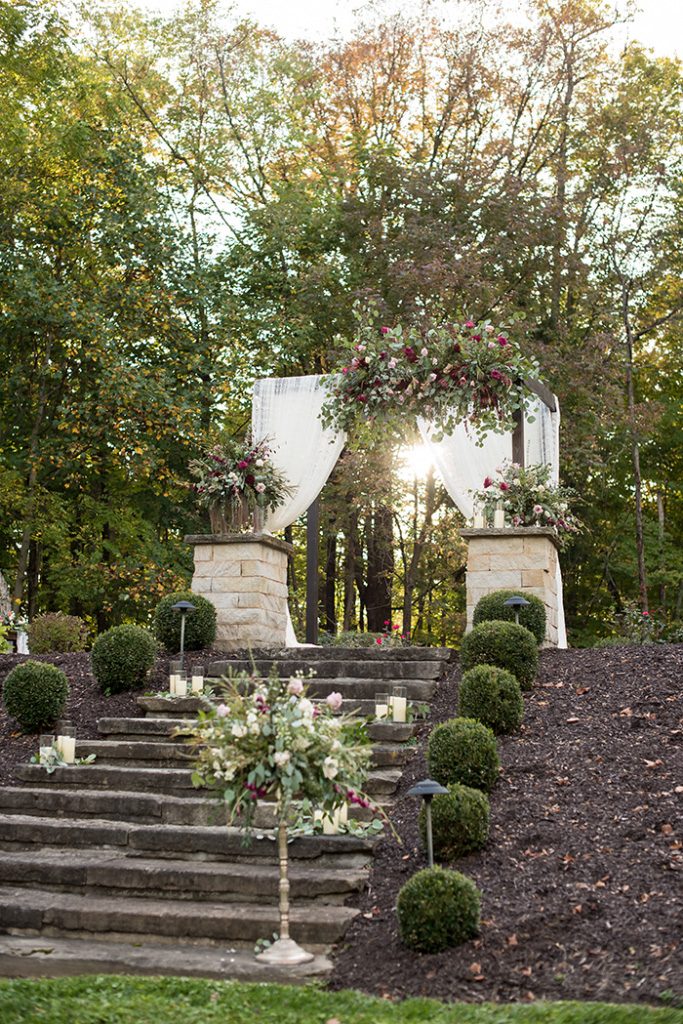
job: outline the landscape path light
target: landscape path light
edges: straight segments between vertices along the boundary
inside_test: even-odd
[[[519,595],[511,597],[504,602],[504,607],[510,607],[514,609],[516,623],[519,625],[519,621],[520,609],[530,606],[530,602]]]
[[[434,796],[441,794],[447,794],[448,790],[436,781],[430,779],[426,779],[419,782],[408,791],[408,795],[421,797],[424,799],[426,812],[426,827],[427,847],[428,865],[430,868],[434,866],[431,809],[431,803]]]
[[[172,610],[179,612],[181,616],[180,649],[180,660],[181,674],[183,673],[184,663],[185,622],[187,613],[195,612],[196,608],[190,601],[180,601],[172,606]]]

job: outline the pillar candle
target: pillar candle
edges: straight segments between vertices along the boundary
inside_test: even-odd
[[[187,696],[187,679],[185,678],[177,677],[175,687],[175,695],[181,697]]]
[[[494,513],[494,528],[505,528],[505,514],[503,509],[496,509]]]
[[[171,674],[169,678],[169,691],[172,695],[176,695],[177,691],[177,687],[178,681],[180,677],[176,674]]]
[[[391,701],[392,701],[393,717],[394,722],[406,723],[407,717],[407,698],[400,696],[392,696]]]
[[[57,737],[57,748],[66,764],[75,764],[75,737],[67,735],[62,735]]]
[[[483,529],[485,526],[485,521],[484,516],[482,512],[475,512],[473,522],[473,527],[476,529]]]
[[[201,675],[193,675],[191,679],[191,690],[193,694],[202,692],[204,685],[204,677]]]

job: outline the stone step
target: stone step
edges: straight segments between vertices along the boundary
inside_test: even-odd
[[[227,813],[223,804],[210,794],[179,798],[169,794],[129,793],[106,790],[80,790],[73,787],[60,788],[56,786],[36,787],[23,786],[19,787],[0,787],[0,812],[56,818],[103,819],[130,823],[222,826],[227,823]],[[272,802],[258,801],[253,827],[264,829],[275,828],[275,807]],[[372,811],[352,805],[349,809],[349,817],[358,821],[369,821],[373,816]],[[377,802],[386,807],[392,800],[389,796]]]
[[[137,944],[93,941],[92,935],[85,939],[57,937],[42,937],[38,943],[33,937],[0,936],[0,977],[18,978],[59,977],[92,974],[107,974],[196,977],[244,982],[292,984],[304,984],[317,977],[326,977],[332,966],[328,958],[319,954],[309,963],[297,967],[279,968],[260,963],[254,957],[253,950],[243,950],[221,944],[217,947],[164,945],[142,942]]]
[[[21,780],[39,786],[52,783],[58,786],[77,786],[89,789],[102,789],[133,793],[169,793],[181,798],[194,797],[198,791],[191,782],[192,771],[188,768],[157,767],[98,764],[59,767],[49,776],[41,765],[26,764],[18,767],[16,773]],[[394,793],[400,777],[400,770],[393,773],[397,775],[392,789],[387,789],[386,770],[370,770],[364,789],[372,797]]]
[[[277,851],[274,833],[263,830],[253,831],[250,844],[245,846],[244,834],[240,829],[226,826],[188,826],[156,824],[152,825],[96,819],[57,818],[1,813],[0,818],[0,849],[10,852],[21,849],[34,850],[39,847],[60,847],[78,854],[76,848],[115,850],[133,858],[151,856],[172,860],[189,858],[196,861],[277,862]],[[353,868],[364,867],[370,859],[377,839],[347,834],[331,835],[296,836],[287,846],[291,861],[302,861],[318,867]]]
[[[258,899],[273,904],[278,898],[279,865],[264,863],[225,863],[133,858],[107,851],[91,851],[74,858],[72,853],[46,850],[27,855],[26,851],[0,853],[0,877],[2,884],[83,893],[164,899],[231,901],[251,902]],[[300,901],[321,901],[337,904],[366,887],[367,869],[318,868],[294,863],[289,871],[290,895]]]
[[[100,766],[115,765],[130,767],[165,767],[174,768],[192,765],[196,755],[188,745],[181,742],[147,742],[128,739],[124,741],[112,740],[88,740],[78,741],[76,751],[77,757],[86,757],[94,753]],[[372,758],[371,763],[374,767],[404,764],[410,758],[411,749],[401,744],[377,744],[372,746]]]
[[[25,889],[2,885],[0,889],[0,931],[16,935],[64,935],[74,937],[95,936],[104,941],[140,941],[160,943],[168,942],[224,946],[228,943],[250,945],[260,938],[269,938],[280,927],[277,906],[251,903],[196,901],[176,901],[116,896],[97,896],[38,889]],[[341,940],[349,924],[360,911],[354,908],[330,904],[293,902],[290,912],[291,935],[296,941],[320,949]]]
[[[307,678],[309,672],[314,672],[314,678],[310,680],[311,686],[319,679],[334,679],[338,678],[372,680],[374,684],[390,681],[397,683],[421,680],[438,680],[444,672],[444,662],[439,660],[418,660],[404,661],[381,659],[363,661],[339,658],[320,660],[309,659],[259,660],[252,662],[248,660],[216,661],[208,665],[207,674],[211,680],[230,674],[246,673],[251,676],[268,677],[274,669],[280,677],[288,677],[302,671]]]
[[[258,660],[279,661],[288,663],[292,661],[305,661],[350,660],[358,662],[395,661],[405,662],[429,660],[447,662],[453,657],[453,650],[446,648],[411,646],[405,647],[393,647],[374,645],[367,647],[345,647],[340,645],[308,646],[286,648],[276,651],[267,651],[255,650],[252,656]],[[241,660],[250,661],[245,652],[242,657],[235,655],[233,659],[226,658],[225,661]]]
[[[344,700],[341,711],[347,714],[355,713],[355,701],[360,700],[373,701],[378,693],[392,690],[393,686],[405,686],[408,699],[415,702],[428,701],[433,695],[437,685],[436,680],[424,679],[402,679],[393,677],[381,680],[361,677],[356,678],[341,675],[337,677],[315,677],[307,682],[309,696],[314,699],[323,699],[333,692],[340,692]],[[221,680],[210,680],[216,700],[220,700]]]
[[[144,718],[106,718],[98,720],[98,731],[108,739],[126,742],[132,740],[143,739],[148,742],[166,743],[174,730],[191,727],[195,719],[191,717],[173,717],[161,718],[148,717]],[[368,724],[368,735],[372,740],[387,743],[404,743],[410,740],[415,731],[415,725],[411,723],[398,723],[375,720]],[[176,737],[173,742],[182,743],[182,738]],[[375,702],[371,702],[373,711]]]
[[[200,700],[195,697],[189,697],[181,698],[177,697],[141,696],[136,699],[137,703],[147,716],[153,717],[154,720],[165,719],[169,721],[177,721],[183,718],[194,718],[201,706]],[[355,699],[351,702],[345,701],[341,710],[346,714],[352,714],[360,718],[374,719],[375,709],[374,692],[372,698],[364,699]],[[428,706],[429,700],[411,701],[414,709],[416,704],[423,704]]]

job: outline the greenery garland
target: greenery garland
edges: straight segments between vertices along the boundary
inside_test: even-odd
[[[453,432],[457,422],[468,421],[479,440],[492,431],[500,433],[512,429],[514,412],[526,406],[525,379],[539,376],[536,361],[523,355],[505,327],[495,326],[487,320],[469,321],[436,325],[380,327],[362,324],[352,354],[329,386],[330,396],[323,406],[321,416],[324,425],[349,432],[358,421],[390,420],[401,436],[412,418],[420,416],[434,425],[436,441]]]

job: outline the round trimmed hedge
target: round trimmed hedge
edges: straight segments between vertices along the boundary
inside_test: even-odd
[[[103,691],[109,694],[135,689],[143,683],[149,671],[153,667],[157,651],[157,644],[151,632],[140,626],[131,624],[113,627],[98,636],[93,645],[91,657],[93,672]]]
[[[470,669],[463,674],[459,689],[458,711],[461,716],[476,719],[488,727],[497,735],[512,733],[520,727],[524,713],[524,704],[519,682],[511,672],[493,665],[482,664]]]
[[[519,623],[533,633],[539,645],[545,639],[546,621],[546,612],[544,603],[538,596],[527,593],[522,594],[514,590],[499,590],[483,596],[476,605],[473,616],[473,622],[475,626],[484,621],[507,621],[516,622],[515,608],[505,606],[505,601],[514,596],[523,596],[529,603],[528,607],[517,608],[519,614]]]
[[[32,620],[27,629],[31,654],[42,654],[83,651],[87,648],[88,634],[88,628],[83,619],[77,616],[65,615],[60,612],[40,614]]]
[[[410,948],[420,952],[435,953],[456,946],[478,934],[480,917],[480,898],[478,889],[471,880],[459,872],[434,867],[424,869],[414,874],[400,890],[397,902],[397,911],[400,935],[404,943]]]
[[[487,792],[492,788],[498,777],[500,765],[495,737],[491,729],[473,719],[460,717],[445,722],[435,728],[430,735],[428,745],[428,760],[431,777],[442,785],[447,786],[457,783]]]
[[[190,601],[195,607],[196,611],[187,613],[185,617],[185,650],[199,650],[212,645],[216,635],[216,610],[213,604],[205,598],[190,591],[182,591],[164,597],[158,604],[155,610],[153,627],[155,635],[168,651],[175,652],[180,650],[181,613],[173,610],[172,606],[180,601]]]
[[[460,658],[463,672],[481,664],[493,665],[511,672],[518,680],[523,691],[531,689],[538,670],[539,657],[536,639],[532,633],[523,626],[503,621],[485,621],[476,626],[462,640]]]
[[[448,793],[435,795],[432,800],[432,829],[434,853],[444,860],[454,860],[471,852],[481,849],[488,839],[490,824],[490,804],[487,796],[480,790],[459,784],[454,784],[448,787]],[[419,816],[419,826],[423,843],[426,849],[426,811],[424,803]]]
[[[62,714],[69,692],[69,687],[66,675],[54,665],[30,660],[13,669],[6,677],[3,688],[3,700],[8,713],[19,721],[24,729],[31,731],[50,725]]]

